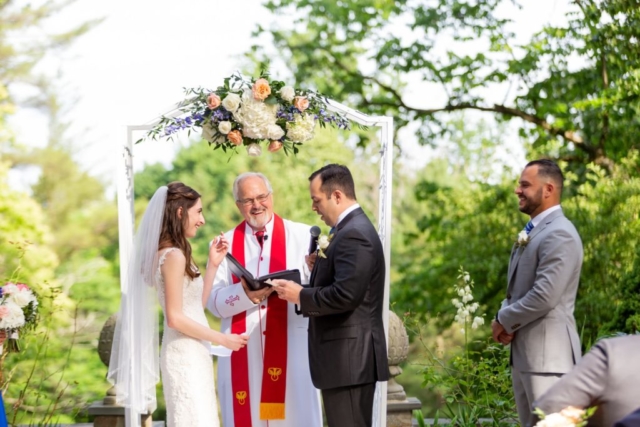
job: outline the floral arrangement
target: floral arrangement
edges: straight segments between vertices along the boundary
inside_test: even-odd
[[[596,407],[590,408],[585,410],[571,406],[563,409],[559,412],[546,415],[544,413],[540,408],[536,408],[534,412],[536,413],[541,420],[536,423],[535,427],[575,427],[573,426],[581,427],[587,425],[587,420],[595,411]]]
[[[5,343],[8,351],[13,352],[19,351],[18,338],[18,331],[24,327],[34,327],[37,319],[38,302],[36,295],[26,284],[7,282],[5,285],[0,287],[0,331],[3,331],[9,339]]]
[[[461,332],[465,334],[465,329],[471,321],[471,328],[475,329],[484,324],[484,318],[481,316],[472,317],[477,310],[479,306],[477,302],[472,302],[474,298],[472,293],[472,289],[474,285],[469,273],[460,267],[458,278],[459,282],[454,284],[453,288],[454,292],[460,299],[456,298],[452,299],[452,304],[458,309],[455,318],[455,322],[462,326]]]
[[[162,117],[158,125],[147,133],[147,137],[155,140],[160,137],[172,138],[178,131],[200,129],[203,137],[215,149],[236,150],[240,146],[246,146],[249,156],[258,156],[263,152],[260,143],[265,142],[269,151],[276,152],[283,148],[287,154],[292,151],[295,155],[300,145],[313,138],[316,125],[324,126],[329,125],[342,129],[350,129],[349,121],[343,115],[328,112],[325,97],[313,91],[297,89],[287,85],[283,81],[270,80],[267,72],[263,71],[258,79],[250,80],[237,73],[224,79],[224,85],[212,91],[204,88],[184,89],[187,99],[179,105],[183,115],[179,117]]]
[[[334,235],[335,234],[330,234],[329,236],[322,234],[318,237],[317,241],[318,245],[318,256],[322,258],[326,258],[326,254],[324,252],[328,247]]]
[[[524,229],[518,235],[517,237],[516,244],[519,247],[525,247],[529,242],[529,236]]]

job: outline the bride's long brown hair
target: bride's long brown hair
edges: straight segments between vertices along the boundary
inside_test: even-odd
[[[199,193],[181,182],[173,182],[167,185],[168,189],[165,205],[162,228],[159,240],[159,250],[170,247],[176,247],[180,249],[184,255],[187,261],[185,268],[185,274],[193,279],[201,275],[192,256],[192,249],[190,244],[185,235],[185,230],[188,224],[189,216],[187,211],[196,204],[197,200],[201,197]],[[181,219],[178,213],[180,208],[182,208]]]

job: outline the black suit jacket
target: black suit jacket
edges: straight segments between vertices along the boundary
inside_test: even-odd
[[[310,280],[310,287],[302,290],[300,296],[301,313],[309,318],[309,352],[311,376],[314,385],[320,390],[389,380],[386,343],[382,319],[385,273],[385,266],[383,250],[379,236],[362,209],[358,208],[351,212],[340,222],[329,246],[324,251],[326,258],[317,257]]]

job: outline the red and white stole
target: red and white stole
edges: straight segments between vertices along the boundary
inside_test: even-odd
[[[287,368],[287,302],[278,298],[275,292],[269,296],[266,307],[266,316],[265,345],[263,363],[262,386],[260,401],[260,420],[277,419],[285,419],[285,403]],[[248,353],[246,347],[231,354],[231,373],[235,427],[251,427],[251,400],[249,382]],[[269,273],[286,270],[286,237],[283,219],[274,214],[274,221],[271,246]],[[231,251],[234,256],[242,265],[246,267],[244,246],[246,221],[243,221],[234,231],[233,241]],[[232,321],[231,332],[235,334],[242,334],[246,332],[246,311],[233,316]],[[233,276],[233,283],[240,282],[239,278]]]

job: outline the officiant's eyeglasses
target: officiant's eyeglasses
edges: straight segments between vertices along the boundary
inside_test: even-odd
[[[268,198],[270,196],[271,192],[265,194],[257,196],[256,198],[250,198],[238,200],[237,202],[246,207],[251,206],[256,202],[261,203],[265,202]]]

